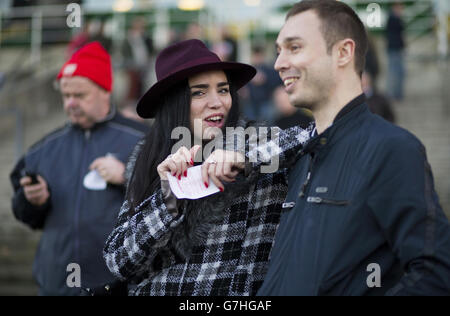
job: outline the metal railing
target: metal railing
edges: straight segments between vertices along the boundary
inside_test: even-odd
[[[67,19],[71,13],[67,9],[67,5],[53,5],[49,6],[40,6],[18,7],[12,8],[7,11],[0,11],[0,47],[6,44],[13,45],[29,46],[30,50],[30,59],[32,63],[39,63],[41,56],[41,52],[42,46],[46,44],[67,43],[70,41],[72,36],[81,30],[81,28],[68,26]],[[127,15],[139,14],[140,15],[147,15],[149,27],[152,31],[156,47],[162,47],[166,45],[168,41],[172,23],[185,23],[196,22],[204,26],[213,21],[208,12],[199,12],[198,16],[190,15],[169,15],[170,8],[158,7],[151,9],[147,9],[142,11],[118,12],[110,10],[102,12],[96,11],[89,11],[82,6],[81,19],[83,23],[88,20],[100,17],[104,24],[108,24],[112,29],[109,33],[113,47],[118,47],[126,37],[127,23]]]
[[[14,141],[15,145],[15,161],[18,161],[23,154],[24,152],[24,131],[23,114],[20,108],[16,107],[17,108],[7,109],[0,109],[0,114],[2,117],[6,116],[10,116],[14,117],[15,123]]]

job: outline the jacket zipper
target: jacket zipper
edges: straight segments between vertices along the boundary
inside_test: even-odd
[[[84,177],[83,172],[80,172],[80,176],[79,181],[77,196],[75,212],[75,255],[77,259],[78,264],[82,265],[80,251],[80,235],[81,237],[80,231],[81,203],[82,194],[83,188],[83,179]],[[91,135],[91,131],[87,129],[84,133],[84,137],[83,142],[84,143],[83,150],[81,166],[82,171],[87,161],[87,154],[88,143],[90,139]]]
[[[311,203],[322,204],[327,204],[339,206],[344,206],[349,204],[349,201],[347,200],[334,200],[311,196],[307,198],[307,202]]]
[[[311,159],[308,167],[308,171],[306,179],[301,188],[299,195],[299,197],[304,197],[306,194],[306,192],[312,176],[313,166],[316,159],[316,155],[313,154],[315,153],[311,153]]]

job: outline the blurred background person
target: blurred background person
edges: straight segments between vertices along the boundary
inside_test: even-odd
[[[392,105],[389,99],[377,90],[373,83],[372,77],[369,71],[364,71],[362,75],[362,87],[367,99],[366,98],[366,102],[371,112],[380,116],[392,123],[396,122],[395,116]]]
[[[370,75],[372,79],[372,85],[377,91],[378,85],[377,87],[378,78],[380,71],[380,65],[377,51],[374,39],[368,31],[367,30],[368,40],[368,49],[366,54],[366,58],[365,69]]]
[[[57,77],[65,111],[71,122],[47,135],[33,146],[17,163],[10,176],[14,191],[12,202],[12,209],[15,217],[32,228],[43,230],[33,267],[33,274],[38,285],[40,295],[79,295],[81,291],[80,287],[98,288],[102,289],[106,283],[112,288],[115,280],[102,259],[102,249],[107,237],[113,228],[124,197],[126,180],[125,165],[135,145],[144,135],[148,128],[121,116],[111,104],[111,98],[113,77],[110,56],[97,41],[80,48],[62,67]],[[68,282],[70,264],[77,264],[79,268],[78,281],[70,279],[75,283],[72,287]]]
[[[390,99],[381,92],[377,85],[377,79],[379,74],[380,66],[378,54],[373,37],[367,31],[368,37],[368,49],[366,55],[366,59],[364,71],[362,75],[362,87],[367,99],[366,101],[371,112],[379,115],[391,123],[395,123],[396,119],[393,107]]]
[[[154,52],[153,41],[146,31],[147,22],[144,17],[137,17],[132,21],[122,48],[123,64],[127,75],[128,83],[128,90],[125,98],[124,107],[135,107],[135,104],[145,91],[147,86],[147,80],[151,64],[151,59]]]
[[[395,2],[390,11],[385,33],[387,42],[388,67],[387,80],[387,85],[386,89],[388,96],[397,101],[403,100],[404,94],[405,67],[404,62],[404,55],[405,45],[404,32],[405,28],[402,20],[403,8],[403,4],[399,2]]]
[[[83,23],[80,31],[73,36],[67,47],[66,54],[66,59],[70,58],[78,49],[82,47],[90,41],[89,28],[89,22],[85,23]]]
[[[2,87],[5,80],[5,76],[3,72],[0,72],[0,91]]]
[[[199,23],[195,22],[190,22],[192,23],[189,23],[186,29],[186,30],[182,36],[178,41],[185,40],[194,39],[198,39],[202,40],[205,36],[203,28]]]
[[[217,54],[222,61],[236,62],[238,58],[237,59],[238,44],[236,40],[229,31],[226,26],[218,26],[216,32],[217,37],[211,46],[211,50]]]
[[[289,100],[289,97],[285,90],[284,86],[280,86],[275,89],[273,96],[274,102],[276,108],[278,112],[277,118],[272,124],[279,127],[282,129],[286,129],[295,126],[299,126],[306,129],[313,120],[312,114],[309,110],[302,108],[297,108],[292,105]]]
[[[66,55],[66,59],[70,58],[76,51],[88,43],[96,41],[100,43],[106,51],[110,52],[111,48],[111,40],[105,36],[104,31],[104,22],[99,19],[93,19],[83,24],[82,25],[81,31],[76,34],[71,40],[67,48]]]
[[[273,65],[265,61],[265,51],[263,46],[258,44],[252,47],[251,56],[251,64],[257,69],[257,73],[250,83],[244,88],[244,115],[249,119],[269,122],[273,122],[275,115],[275,107],[273,101],[273,93],[276,88],[282,84],[281,80],[277,72],[274,70]]]

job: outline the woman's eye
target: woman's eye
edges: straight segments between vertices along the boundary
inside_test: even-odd
[[[226,94],[230,93],[229,92],[229,89],[228,88],[224,88],[220,90],[219,93]]]
[[[194,97],[201,96],[204,94],[202,91],[195,91],[193,92],[192,93],[193,98]]]

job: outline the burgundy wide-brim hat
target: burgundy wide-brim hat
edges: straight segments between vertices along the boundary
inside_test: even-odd
[[[155,70],[157,78],[157,82],[142,96],[137,105],[137,112],[140,117],[145,118],[153,118],[157,111],[159,103],[160,97],[170,89],[173,85],[194,75],[202,72],[214,70],[223,70],[228,74],[233,85],[238,89],[242,87],[252,79],[256,73],[256,69],[249,65],[241,63],[231,62],[222,62],[216,54],[210,51],[202,41],[195,39],[178,42],[170,46],[161,51],[156,60]]]

